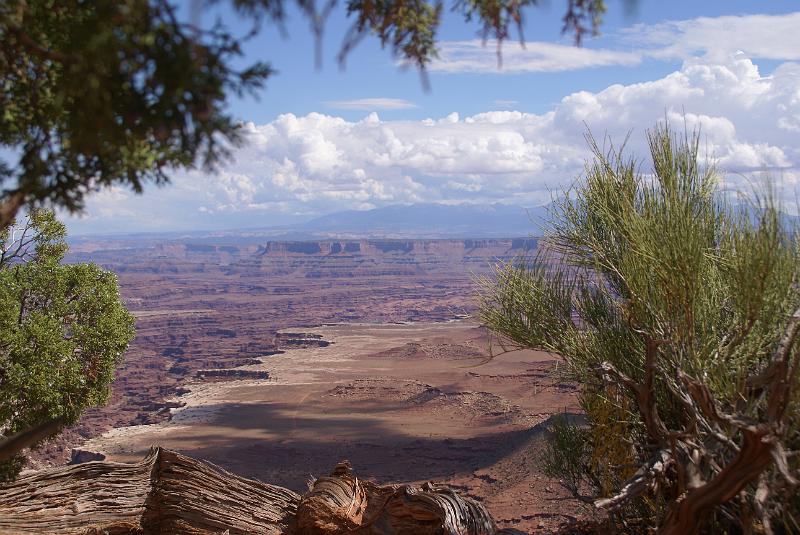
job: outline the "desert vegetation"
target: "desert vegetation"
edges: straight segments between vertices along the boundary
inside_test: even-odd
[[[798,531],[797,477],[800,421],[797,414],[800,318],[799,262],[796,237],[768,190],[745,207],[722,197],[717,171],[699,160],[699,134],[677,135],[663,124],[648,134],[652,170],[642,171],[640,162],[617,149],[603,150],[590,138],[593,157],[581,182],[555,205],[552,229],[536,257],[498,267],[496,279],[483,279],[482,316],[506,348],[536,348],[558,353],[563,359],[562,372],[581,385],[579,400],[586,419],[563,419],[553,427],[554,438],[546,455],[549,467],[575,493],[607,513],[610,527],[639,533],[651,528],[666,534],[739,531],[772,533]]]
[[[505,349],[532,349],[559,355],[559,374],[579,387],[580,412],[556,420],[541,459],[574,497],[601,511],[602,529],[673,534],[730,531],[774,533],[800,531],[800,428],[798,386],[800,319],[800,254],[797,237],[768,188],[745,205],[723,195],[716,169],[700,161],[698,133],[678,135],[663,124],[648,135],[652,168],[643,173],[639,160],[589,140],[593,155],[581,182],[554,204],[552,230],[543,240],[518,238],[498,254],[536,247],[537,256],[501,265],[494,276],[482,278],[482,318]],[[243,45],[266,22],[282,26],[290,3],[307,18],[318,44],[335,1],[318,10],[314,2],[232,0],[226,4],[253,24],[242,38],[221,23],[206,29],[180,19],[178,6],[166,0],[132,0],[110,3],[9,0],[0,7],[0,373],[0,481],[15,479],[25,462],[21,453],[76,422],[88,407],[106,404],[115,370],[134,335],[133,317],[123,305],[115,274],[89,263],[66,263],[65,228],[46,207],[80,213],[88,194],[117,185],[140,193],[146,185],[168,183],[176,170],[216,169],[243,139],[240,121],[229,112],[230,97],[259,91],[274,71],[263,61],[243,62]],[[450,319],[461,306],[461,271],[428,254],[419,241],[274,242],[245,253],[230,245],[186,244],[180,255],[206,258],[225,286],[206,276],[205,262],[192,263],[194,286],[183,293],[161,271],[180,271],[160,252],[119,270],[163,284],[140,288],[139,304],[153,298],[179,305],[170,311],[140,309],[147,355],[120,377],[139,388],[136,395],[118,402],[145,424],[156,409],[167,420],[182,379],[274,379],[261,360],[291,346],[325,348],[328,341],[277,335],[275,316],[302,316],[309,321]],[[315,399],[304,393],[285,425],[294,431],[301,403],[318,403],[317,423],[330,419],[330,399],[357,406],[395,391],[398,410],[425,411],[452,421],[460,409],[475,424],[498,427],[504,419],[513,434],[539,417],[509,405],[498,412],[500,394],[443,389],[432,384],[347,375],[348,382],[328,390],[332,370],[325,370]],[[424,70],[435,57],[443,1],[345,1],[352,22],[338,55],[342,64],[360,39],[371,34],[402,63]],[[450,7],[468,21],[477,21],[482,37],[501,43],[523,27],[525,9],[539,0],[455,1]],[[437,341],[434,347],[415,342],[368,354],[372,366],[379,359],[411,360],[483,359],[480,349]],[[597,28],[606,9],[604,0],[567,0],[563,24],[576,39]],[[550,363],[508,374],[463,372],[463,385],[495,381],[501,393],[538,380]],[[462,267],[500,244],[442,244]],[[428,430],[428,448],[446,450],[449,457],[433,466],[460,463],[451,444]],[[295,297],[299,275],[317,293],[304,302]],[[270,308],[257,323],[250,301],[257,293]],[[338,291],[346,278],[361,284],[357,300]],[[490,486],[498,481],[476,466],[469,476]],[[355,477],[343,501],[356,501],[360,488]],[[427,309],[411,306],[424,293]],[[389,450],[363,441],[362,448]],[[267,272],[273,285],[258,281]],[[380,277],[395,279],[391,288]]]
[[[23,449],[34,446],[66,425],[75,423],[86,407],[106,403],[116,367],[133,336],[133,318],[121,304],[116,275],[93,264],[63,264],[62,260],[67,250],[64,227],[50,211],[37,210],[27,215],[19,225],[13,224],[0,232],[0,429],[6,438],[0,442],[0,480],[14,478],[24,465]]]

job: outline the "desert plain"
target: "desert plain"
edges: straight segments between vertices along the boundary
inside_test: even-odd
[[[548,532],[587,516],[583,506],[543,472],[541,454],[551,416],[576,411],[575,386],[558,379],[558,356],[529,350],[503,353],[477,319],[476,277],[490,273],[494,263],[514,260],[535,246],[535,240],[360,240],[265,243],[254,238],[208,240],[175,239],[168,242],[84,240],[73,245],[72,261],[93,261],[117,272],[124,299],[137,318],[137,336],[120,369],[109,406],[89,411],[80,423],[46,448],[36,460],[40,464],[103,458],[126,461],[140,458],[153,443],[217,463],[235,473],[302,491],[311,477],[327,474],[339,460],[349,459],[359,476],[385,483],[436,481],[446,483],[485,503],[500,526],[518,533]]]

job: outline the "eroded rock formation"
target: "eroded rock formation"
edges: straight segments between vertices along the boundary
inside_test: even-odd
[[[117,273],[125,303],[137,316],[137,336],[118,371],[109,405],[87,411],[77,426],[67,430],[35,454],[37,461],[60,464],[69,461],[69,449],[80,446],[86,437],[95,437],[113,427],[157,423],[170,418],[170,412],[152,404],[173,399],[200,370],[231,369],[252,364],[280,349],[312,346],[314,342],[280,340],[275,334],[282,328],[344,322],[449,321],[457,314],[475,310],[473,275],[489,274],[495,261],[510,261],[522,250],[511,239],[451,240],[321,240],[317,242],[265,242],[262,238],[246,237],[199,241],[190,238],[125,241],[107,238],[76,241],[68,260],[72,262],[94,262]],[[253,378],[217,375],[204,374],[206,381]]]

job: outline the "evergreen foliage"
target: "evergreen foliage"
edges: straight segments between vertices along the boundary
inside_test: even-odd
[[[53,420],[65,425],[75,423],[85,408],[106,403],[115,369],[134,334],[133,318],[122,305],[115,275],[93,264],[66,264],[62,262],[67,249],[64,226],[56,220],[52,212],[39,210],[31,213],[21,225],[14,225],[0,232],[0,434],[7,436]],[[0,464],[0,477],[14,477],[22,465],[22,457],[18,457]]]
[[[169,170],[192,166],[198,161],[210,169],[224,157],[230,144],[238,141],[238,125],[224,109],[227,96],[259,88],[271,70],[260,62],[242,70],[235,70],[231,62],[241,54],[240,42],[221,26],[208,31],[192,30],[176,20],[175,7],[166,2],[141,0],[86,2],[75,0],[9,0],[0,6],[0,142],[17,162],[0,165],[0,229],[7,224],[22,205],[55,205],[74,211],[82,208],[85,194],[111,184],[126,185],[138,193],[147,182],[167,183]]]

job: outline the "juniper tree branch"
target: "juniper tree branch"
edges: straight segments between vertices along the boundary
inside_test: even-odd
[[[764,473],[762,473],[754,496],[754,508],[764,531],[765,535],[773,535],[773,531],[771,525],[771,516],[767,506],[771,491],[768,476]]]
[[[784,333],[771,359],[770,365],[775,371],[775,375],[770,385],[767,412],[767,418],[772,422],[777,422],[783,419],[786,408],[791,397],[791,393],[797,369],[797,362],[800,357],[797,353],[793,351],[800,329],[800,309],[797,309],[790,318]],[[793,353],[795,362],[791,362]]]
[[[6,198],[0,201],[0,229],[4,229],[11,225],[15,219],[17,214],[25,202],[25,195],[21,192],[17,192],[7,196]]]
[[[766,483],[765,473],[772,463],[788,485],[793,487],[799,483],[789,469],[787,458],[781,439],[785,432],[783,418],[794,387],[798,356],[794,349],[800,329],[800,308],[790,318],[777,347],[763,376],[771,375],[773,379],[767,390],[768,396],[765,422],[755,422],[743,416],[725,414],[718,410],[710,393],[705,386],[683,374],[681,378],[692,396],[707,416],[721,419],[742,431],[742,442],[739,452],[717,475],[705,484],[690,491],[680,500],[672,504],[659,531],[663,535],[679,535],[697,533],[704,520],[714,508],[732,499],[747,486],[758,481],[755,504],[759,516],[766,521],[766,529],[769,533],[769,516],[765,506],[769,495],[769,487]]]
[[[30,447],[56,433],[64,426],[65,422],[64,417],[51,419],[7,437],[0,439],[0,462],[10,459],[26,448]]]

